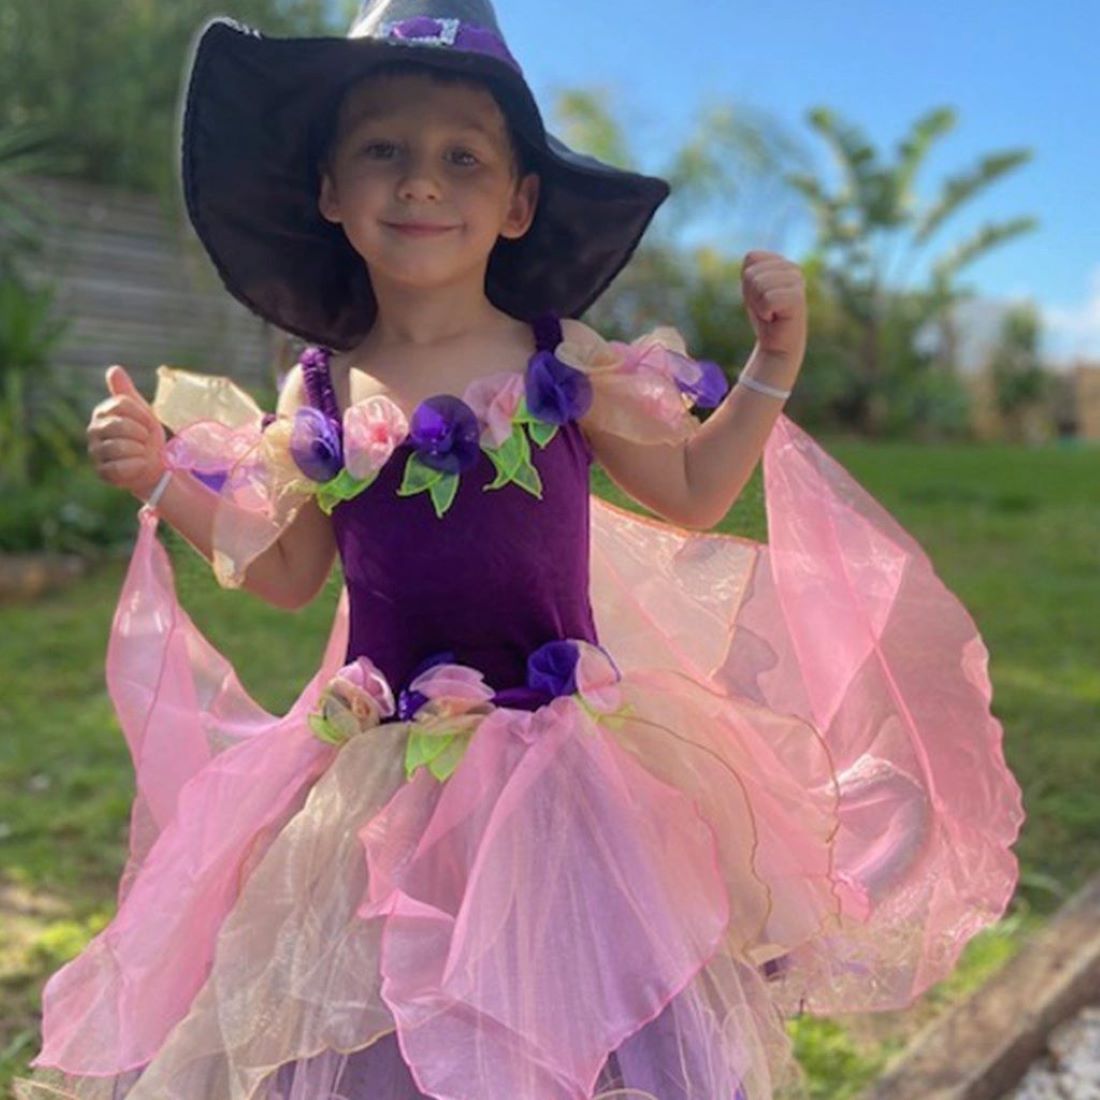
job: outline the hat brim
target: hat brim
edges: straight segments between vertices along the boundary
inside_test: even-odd
[[[502,90],[513,123],[536,159],[541,181],[537,216],[520,240],[501,239],[491,255],[485,291],[495,305],[517,318],[532,320],[546,311],[577,318],[599,297],[627,263],[670,188],[663,179],[623,170],[575,151],[546,131],[537,105],[523,78],[506,63],[491,56],[410,43],[351,38],[271,38],[228,18],[210,20],[195,39],[181,123],[180,172],[187,215],[228,291],[248,308],[285,331],[333,349],[349,350],[359,344],[374,322],[376,305],[365,263],[338,226],[327,221],[318,210],[318,125],[331,115],[341,91],[382,63],[406,59],[488,80]]]

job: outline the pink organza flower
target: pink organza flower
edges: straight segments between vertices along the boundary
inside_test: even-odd
[[[495,691],[485,683],[482,672],[468,666],[451,663],[432,666],[409,683],[409,691],[422,693],[428,699],[416,711],[413,720],[421,733],[451,734],[472,732],[484,717],[495,709],[491,701]]]
[[[578,639],[574,642],[579,652],[575,675],[577,690],[586,703],[598,711],[611,711],[619,707],[621,700],[621,691],[619,685],[621,674],[607,653],[602,647]]]
[[[638,338],[629,345],[615,342],[614,346],[623,352],[625,372],[647,374],[665,379],[680,392],[686,407],[698,404],[704,407],[716,407],[729,389],[729,384],[718,364],[711,361],[697,360],[689,355],[682,335],[673,327],[661,326]]]
[[[564,340],[558,344],[554,351],[555,358],[590,376],[620,372],[624,369],[623,349],[627,346],[615,341],[608,341],[591,329],[585,327],[576,329],[569,339]]]
[[[200,420],[187,425],[186,429],[175,435],[165,444],[164,455],[166,464],[172,468],[208,472],[223,470],[234,465],[248,454],[256,445],[259,433],[257,424],[250,424],[234,429],[213,420]]]
[[[504,371],[473,381],[466,389],[464,399],[483,426],[481,440],[483,445],[493,448],[500,446],[513,432],[512,422],[525,391],[525,378],[521,373]]]
[[[322,739],[338,744],[359,733],[378,725],[383,717],[390,717],[396,712],[392,690],[380,669],[367,656],[360,656],[354,661],[342,667],[327,684],[319,699],[319,710],[309,718],[311,727]]]
[[[386,463],[396,446],[407,437],[409,428],[407,419],[402,409],[385,395],[376,395],[354,404],[345,411],[343,423],[344,466],[352,476],[361,480],[370,478]]]
[[[660,326],[637,338],[628,345],[614,340],[612,344],[624,357],[623,369],[629,372],[648,371],[653,372],[671,381],[681,378],[685,381],[694,381],[702,371],[687,354],[686,344],[681,334],[672,326]]]

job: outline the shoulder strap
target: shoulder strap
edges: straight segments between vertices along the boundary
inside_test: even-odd
[[[339,420],[339,411],[331,379],[330,368],[331,351],[325,347],[311,346],[304,350],[299,360],[310,405],[319,409],[335,420]]]
[[[559,317],[554,312],[547,312],[537,317],[532,323],[532,326],[538,350],[552,351],[562,342],[562,327]]]

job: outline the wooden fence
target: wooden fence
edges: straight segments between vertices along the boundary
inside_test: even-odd
[[[152,398],[156,366],[163,363],[198,371],[229,374],[251,390],[272,382],[294,357],[287,337],[236,301],[224,287],[188,221],[180,197],[177,209],[163,209],[157,197],[73,181],[40,177],[20,177],[15,189],[28,195],[47,217],[39,229],[43,248],[20,259],[20,269],[34,286],[50,285],[56,290],[51,316],[64,327],[64,335],[53,359],[60,368],[78,371],[99,387],[106,367],[116,362],[126,367],[143,393]]]

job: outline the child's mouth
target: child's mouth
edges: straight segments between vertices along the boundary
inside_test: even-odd
[[[414,224],[401,224],[387,223],[388,227],[402,234],[412,236],[436,236],[450,231],[457,227],[451,226],[437,226]]]

